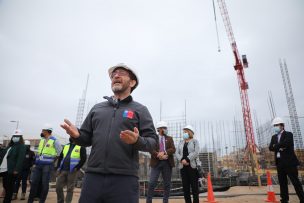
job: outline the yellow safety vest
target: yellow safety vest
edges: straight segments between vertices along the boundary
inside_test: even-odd
[[[55,158],[57,155],[56,149],[54,144],[56,139],[55,137],[51,136],[48,140],[46,144],[45,143],[46,140],[43,137],[40,141],[38,148],[38,153],[36,157],[36,164],[44,165],[51,164],[54,162]]]
[[[70,154],[70,172],[72,172],[77,164],[79,163],[80,159],[80,154],[81,146],[77,145],[75,145],[71,153]],[[64,146],[63,153],[63,158],[61,162],[59,170],[61,170],[63,164],[68,153],[70,148],[70,144],[68,144]]]

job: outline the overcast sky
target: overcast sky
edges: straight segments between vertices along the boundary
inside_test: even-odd
[[[19,126],[27,137],[38,137],[42,127],[46,122],[52,124],[56,135],[66,136],[59,126],[63,119],[67,117],[75,122],[78,101],[85,86],[87,73],[90,77],[86,107],[102,101],[103,96],[112,94],[107,70],[110,66],[123,62],[137,69],[140,82],[133,94],[134,99],[148,107],[155,121],[160,119],[160,101],[162,101],[162,113],[164,117],[184,115],[184,101],[187,100],[187,122],[202,121],[220,121],[231,122],[235,116],[241,118],[241,106],[236,73],[233,68],[234,60],[217,4],[216,5],[221,52],[218,52],[213,9],[211,0],[155,0],[151,1],[135,0],[88,1],[70,0],[65,1],[49,0],[0,0],[0,135],[10,135],[17,125],[10,120],[20,120]],[[304,116],[303,66],[304,52],[304,1],[300,0],[241,0],[226,0],[227,6],[240,54],[246,54],[249,62],[249,68],[245,70],[246,78],[249,84],[249,95],[251,110],[255,110],[261,123],[270,119],[268,104],[268,90],[272,92],[278,115],[287,116],[288,112],[278,61],[279,57],[286,58],[299,116]]]

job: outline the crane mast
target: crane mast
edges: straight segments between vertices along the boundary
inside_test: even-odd
[[[228,37],[232,50],[235,59],[235,63],[234,68],[237,73],[240,94],[242,109],[244,126],[246,137],[246,141],[247,145],[246,147],[250,154],[254,174],[254,168],[253,164],[257,161],[252,159],[256,159],[256,145],[255,143],[253,127],[251,115],[249,101],[247,91],[248,87],[248,83],[247,83],[245,78],[244,67],[248,68],[248,64],[247,60],[246,55],[243,55],[241,59],[237,46],[233,32],[228,12],[226,5],[225,0],[218,0],[218,4]]]

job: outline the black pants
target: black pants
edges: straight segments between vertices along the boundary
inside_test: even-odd
[[[300,201],[300,203],[304,203],[304,194],[303,190],[302,185],[298,178],[298,171],[297,167],[287,167],[289,168],[277,166],[277,169],[280,186],[280,192],[281,202],[284,203],[289,201],[288,187],[288,183],[287,176],[288,176],[295,189],[297,195]]]
[[[190,189],[191,186],[193,198],[193,203],[199,203],[199,192],[198,177],[198,173],[197,169],[190,168],[192,167],[190,166],[184,166],[180,171],[181,173],[183,189],[184,195],[185,203],[192,203]]]
[[[139,203],[139,188],[138,177],[125,175],[117,175],[90,173],[86,173],[85,176],[79,201],[79,203]]]
[[[14,193],[18,194],[19,189],[21,181],[22,183],[22,193],[26,193],[27,186],[27,182],[29,174],[30,171],[28,170],[23,170],[19,176],[18,176],[16,181],[15,184],[14,189]]]
[[[14,189],[14,185],[17,178],[17,176],[9,173],[7,172],[3,172],[5,173],[0,173],[0,177],[1,175],[3,178],[3,184],[6,194],[5,192],[5,196],[3,202],[4,203],[10,203],[11,201]]]

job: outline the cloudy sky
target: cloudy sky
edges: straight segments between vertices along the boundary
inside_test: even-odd
[[[217,42],[212,4],[212,0],[156,0],[150,1],[134,0],[88,1],[70,0],[64,1],[50,0],[0,0],[0,136],[10,135],[17,125],[10,120],[20,120],[19,126],[27,137],[39,137],[41,127],[46,123],[52,124],[56,135],[66,136],[59,126],[63,119],[68,118],[75,122],[78,101],[86,84],[86,76],[90,73],[86,110],[94,104],[103,100],[103,95],[111,95],[110,82],[106,71],[110,66],[123,62],[137,69],[140,83],[133,95],[134,99],[148,107],[155,121],[159,120],[161,100],[163,117],[180,116],[184,114],[184,105],[185,99],[187,104],[187,122],[202,121],[219,121],[232,122],[234,117],[241,118],[241,105],[236,74],[233,68],[234,60],[217,4],[216,5],[221,52],[217,51]],[[303,66],[304,50],[304,0],[259,0],[255,1],[245,0],[226,0],[227,6],[240,53],[248,55],[249,67],[245,72],[250,88],[248,92],[252,111],[256,111],[259,121],[264,122],[270,118],[267,102],[268,98],[268,90],[272,92],[278,115],[287,116],[288,112],[278,61],[279,57],[286,58],[288,66],[299,116],[304,116]]]

